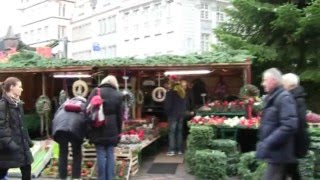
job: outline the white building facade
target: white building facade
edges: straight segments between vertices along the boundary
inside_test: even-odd
[[[210,45],[218,43],[212,31],[220,22],[226,21],[226,17],[222,10],[230,5],[229,0],[76,0],[72,1],[66,0],[21,0],[24,22],[21,29],[21,36],[23,41],[27,44],[35,47],[42,46],[55,39],[68,38],[68,57],[79,60],[102,59],[118,57],[133,57],[142,58],[150,56],[169,54],[182,55],[210,51]]]
[[[74,8],[75,1],[71,0],[21,0],[20,7],[21,12],[22,16],[22,22],[20,32],[20,36],[23,42],[33,47],[37,47],[44,46],[50,43],[54,40],[62,40],[63,38],[68,36],[70,26],[70,22]]]
[[[79,0],[76,3],[75,12],[71,24],[71,39],[70,49],[73,59],[83,60],[88,59],[101,59],[119,57],[135,57],[142,58],[150,56],[168,54],[183,55],[197,52],[198,53],[210,51],[210,45],[218,43],[212,31],[220,22],[226,21],[226,17],[222,10],[230,5],[230,2],[226,0],[99,0],[95,1]]]

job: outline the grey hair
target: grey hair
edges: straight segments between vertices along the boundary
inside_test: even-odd
[[[115,76],[111,75],[109,75],[103,79],[100,84],[100,85],[104,84],[108,84],[114,87],[118,90],[119,89],[119,85],[117,80]]]
[[[291,73],[288,73],[284,75],[283,74],[282,78],[284,82],[289,83],[287,84],[293,87],[295,87],[299,86],[299,81],[300,81],[299,77],[295,74]]]
[[[265,70],[263,74],[263,76],[269,75],[270,76],[274,79],[275,79],[278,84],[278,85],[282,85],[282,75],[281,71],[276,68],[272,68]]]

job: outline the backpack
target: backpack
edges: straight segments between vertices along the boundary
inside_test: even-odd
[[[88,105],[86,109],[86,113],[93,127],[97,128],[102,126],[105,124],[106,120],[106,116],[104,115],[103,106],[103,101],[104,101],[101,96],[100,88],[96,88],[96,95],[93,96],[90,100]]]
[[[83,111],[83,105],[86,101],[86,99],[79,96],[80,97],[76,97],[71,99],[66,100],[63,104],[65,111],[70,112],[74,112],[78,113]],[[76,98],[82,98],[81,100]]]
[[[301,119],[297,113],[298,120],[298,124],[297,131],[294,136],[294,142],[295,154],[297,158],[304,158],[307,154],[309,149],[310,143],[310,135],[308,129],[306,118]],[[284,92],[282,92],[275,98],[274,103],[274,104],[278,104],[278,103],[280,100],[281,94]],[[296,107],[298,113],[298,104],[296,104]],[[296,103],[298,101],[293,97]]]

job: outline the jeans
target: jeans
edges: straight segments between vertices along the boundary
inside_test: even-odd
[[[66,179],[68,174],[67,168],[68,164],[68,146],[69,142],[71,143],[72,147],[72,154],[73,158],[72,167],[72,178],[75,179],[79,179],[81,176],[81,167],[82,157],[81,146],[82,142],[77,140],[75,140],[69,136],[65,136],[65,138],[61,138],[59,141],[59,175],[61,179]]]
[[[282,180],[285,175],[285,164],[278,164],[268,163],[264,178],[264,180]]]
[[[183,151],[183,117],[179,118],[169,118],[169,151]]]
[[[24,180],[31,180],[31,165],[26,165],[22,167],[20,167],[20,170],[22,175],[21,179]],[[8,169],[0,169],[0,180],[8,178],[6,177],[8,170]]]
[[[104,146],[95,144],[97,156],[98,170],[98,180],[113,180],[114,178],[114,168],[115,164],[114,153],[114,146],[110,145],[111,146]]]

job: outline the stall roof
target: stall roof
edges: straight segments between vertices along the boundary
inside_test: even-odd
[[[118,70],[122,69],[131,70],[150,70],[191,69],[189,68],[195,69],[208,68],[212,69],[235,68],[244,68],[251,64],[251,60],[247,61],[251,56],[240,51],[230,53],[226,52],[214,52],[201,55],[195,54],[183,56],[169,55],[150,57],[145,59],[125,58],[106,59],[94,60],[81,60],[59,59],[45,59],[31,52],[23,52],[12,56],[9,62],[7,63],[0,64],[0,73],[37,73],[44,72],[48,73],[59,72],[90,71],[94,69],[103,70]]]

